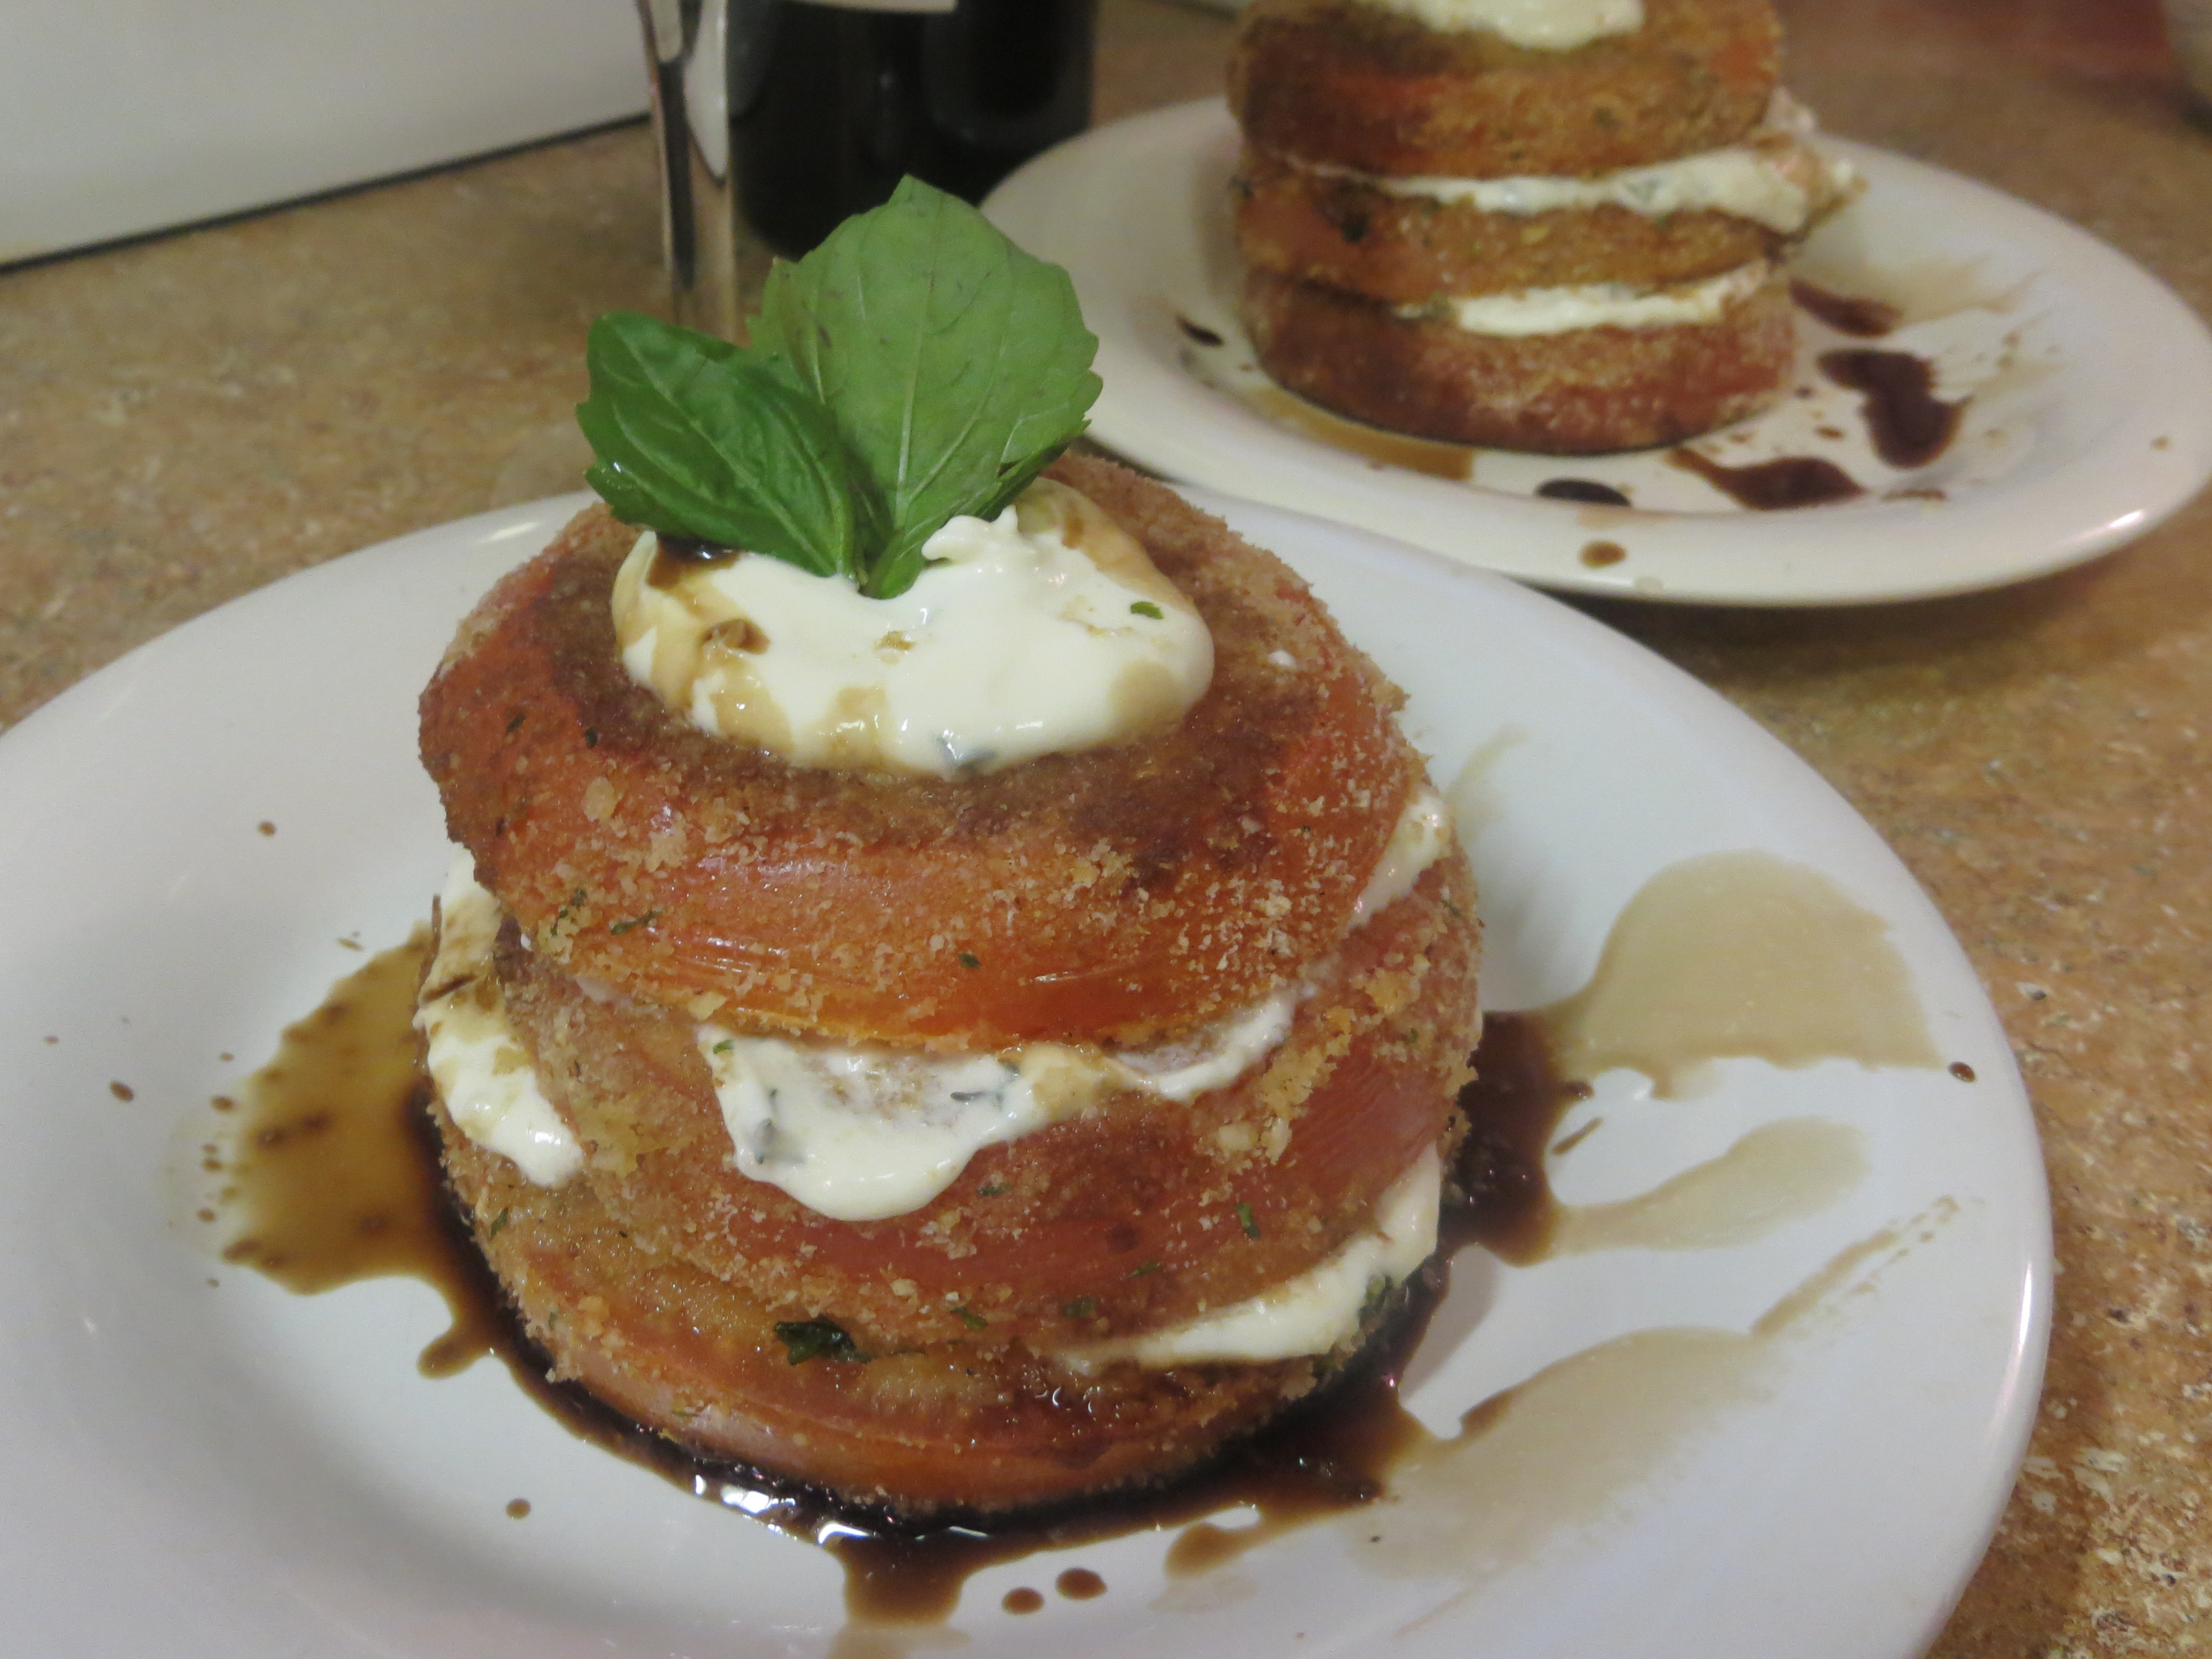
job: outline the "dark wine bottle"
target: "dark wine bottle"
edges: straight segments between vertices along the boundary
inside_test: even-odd
[[[757,234],[778,252],[794,256],[813,246],[845,216],[884,203],[907,173],[975,202],[1027,158],[1085,128],[1090,118],[1096,0],[730,0],[728,50],[732,165],[740,210]]]

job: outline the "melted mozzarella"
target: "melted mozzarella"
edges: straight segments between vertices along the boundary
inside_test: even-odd
[[[1300,986],[1284,986],[1254,1006],[1188,1036],[1150,1049],[1119,1051],[1110,1060],[1129,1081],[1169,1100],[1186,1103],[1211,1090],[1227,1086],[1277,1048],[1289,1034],[1302,994]]]
[[[1051,1057],[1007,1059],[993,1054],[950,1055],[744,1036],[710,1024],[698,1028],[698,1044],[711,1069],[738,1170],[753,1179],[775,1185],[817,1213],[846,1221],[880,1219],[918,1209],[943,1192],[981,1147],[1017,1138],[1054,1121],[1082,1098],[1080,1091],[1054,1087]]]
[[[1394,1285],[1411,1275],[1436,1249],[1441,1189],[1441,1160],[1431,1147],[1379,1200],[1374,1227],[1350,1240],[1319,1266],[1244,1302],[1158,1331],[1055,1351],[1054,1358],[1081,1376],[1126,1359],[1151,1369],[1211,1362],[1258,1363],[1327,1352],[1357,1335],[1368,1299],[1378,1285]]]
[[[800,766],[881,769],[940,777],[990,771],[1039,756],[1126,741],[1176,720],[1204,693],[1213,672],[1212,637],[1191,603],[1153,567],[1141,546],[1075,490],[1041,478],[994,521],[957,516],[931,537],[922,551],[932,562],[904,595],[869,599],[848,580],[816,576],[774,557],[743,555],[689,568],[657,586],[658,537],[642,535],[616,580],[613,617],[629,674],[705,732],[760,745]]]
[[[1433,788],[1424,783],[1416,788],[1404,808],[1376,868],[1354,906],[1352,926],[1360,926],[1410,893],[1419,878],[1451,843],[1453,831],[1449,806]]]
[[[950,1054],[742,1035],[709,1023],[696,1028],[698,1048],[709,1066],[739,1171],[776,1186],[817,1212],[842,1220],[879,1219],[918,1209],[945,1191],[982,1147],[1015,1139],[1080,1111],[1109,1091],[1137,1088],[1179,1103],[1235,1081],[1287,1036],[1300,995],[1291,986],[1228,1020],[1170,1046],[1115,1053],[1052,1043],[1033,1043],[998,1054]]]
[[[1407,15],[1439,30],[1483,29],[1526,48],[1553,51],[1571,50],[1600,38],[1637,31],[1644,24],[1643,0],[1365,0],[1366,3]]]
[[[535,1185],[561,1186],[583,1167],[583,1148],[538,1085],[532,1059],[514,1035],[491,961],[502,915],[495,898],[474,880],[472,858],[464,850],[454,854],[440,901],[438,943],[413,1023],[425,1038],[428,1069],[447,1112],[469,1140],[513,1162]]]
[[[1770,117],[1770,124],[1742,143],[1662,162],[1586,177],[1532,175],[1475,179],[1435,175],[1379,176],[1324,163],[1298,163],[1312,173],[1350,179],[1390,195],[1469,206],[1484,212],[1522,216],[1615,206],[1655,219],[1687,211],[1712,210],[1754,222],[1784,235],[1795,235],[1856,186],[1856,174],[1848,163],[1823,157],[1796,131],[1796,106]]]
[[[1603,326],[1644,329],[1716,321],[1729,306],[1756,292],[1768,278],[1772,267],[1760,259],[1704,281],[1656,289],[1609,283],[1530,289],[1490,295],[1448,299],[1440,302],[1442,313],[1462,330],[1490,337],[1527,337]],[[1431,315],[1430,306],[1402,307],[1401,315]]]

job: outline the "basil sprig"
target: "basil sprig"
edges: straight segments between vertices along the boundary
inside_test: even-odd
[[[631,313],[609,313],[592,325],[586,350],[592,393],[576,414],[598,459],[586,479],[623,522],[779,558],[815,574],[853,580],[871,598],[903,592],[925,568],[922,544],[953,515],[994,516],[1080,431],[1101,385],[1090,366],[1096,349],[1065,271],[1021,252],[967,204],[908,178],[886,205],[847,221],[810,255],[772,270],[748,349]]]
[[[819,574],[856,575],[860,559],[859,508],[845,442],[830,413],[764,361],[752,361],[726,342],[635,313],[617,313],[600,318],[590,331],[587,348],[592,396],[576,410],[579,423],[599,458],[586,479],[623,521],[660,532],[768,553]]]

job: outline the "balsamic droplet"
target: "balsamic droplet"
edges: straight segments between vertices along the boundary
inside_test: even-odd
[[[1573,477],[1562,477],[1548,480],[1538,486],[1534,493],[1538,497],[1601,505],[1626,507],[1631,505],[1631,498],[1624,492],[1612,486],[1595,481]]]

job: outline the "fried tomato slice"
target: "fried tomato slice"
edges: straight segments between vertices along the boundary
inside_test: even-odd
[[[1531,51],[1482,30],[1443,31],[1356,0],[1254,0],[1242,18],[1228,83],[1231,105],[1250,142],[1283,153],[1378,173],[1491,178],[1527,174],[1582,176],[1672,159],[1733,143],[1761,118],[1778,81],[1780,29],[1770,0],[1645,0],[1643,27],[1568,51]]]
[[[1152,1042],[1249,1006],[1339,945],[1420,769],[1392,717],[1399,697],[1289,570],[1160,486],[1106,463],[1064,457],[1054,471],[1115,517],[1201,611],[1216,642],[1212,684],[1176,726],[1124,745],[1043,757],[981,777],[933,779],[810,769],[696,730],[629,678],[617,659],[608,604],[614,573],[637,536],[597,508],[580,516],[546,552],[501,580],[467,620],[422,698],[422,756],[443,798],[450,833],[547,959],[693,1017],[854,1039],[988,1047],[1028,1040]]]
[[[1786,279],[1777,271],[1711,321],[1644,328],[1599,326],[1528,337],[1496,337],[1466,331],[1448,318],[1401,315],[1393,307],[1255,269],[1247,275],[1243,314],[1262,368],[1284,387],[1330,410],[1378,426],[1436,440],[1559,454],[1596,453],[1672,443],[1758,412],[1786,387],[1796,350],[1796,321]]]

